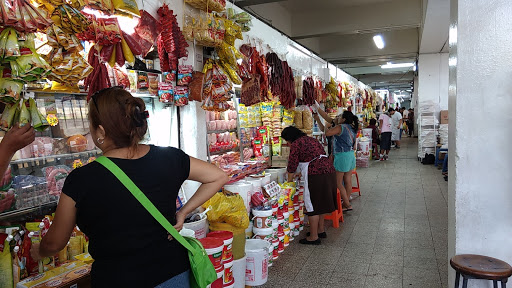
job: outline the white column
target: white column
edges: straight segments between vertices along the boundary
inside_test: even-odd
[[[427,101],[431,100],[440,105],[441,110],[446,110],[448,107],[448,53],[436,53],[434,54],[420,54],[418,62],[419,67],[418,72],[419,79],[418,80],[418,102]]]
[[[450,123],[449,132],[449,224],[448,228],[449,257],[459,254],[471,253],[495,257],[512,264],[512,158],[510,154],[510,143],[512,143],[512,130],[509,126],[512,122],[512,23],[509,18],[512,13],[512,0],[451,0],[449,110]],[[488,281],[470,280],[468,287],[493,287]],[[451,288],[454,282],[454,270],[449,268]]]
[[[207,146],[206,137],[207,133],[206,126],[206,116],[205,112],[201,107],[201,102],[192,101],[186,106],[180,108],[180,119],[181,123],[180,128],[181,149],[190,156],[207,161]],[[188,200],[195,192],[199,186],[199,182],[187,181],[182,185],[186,196]]]

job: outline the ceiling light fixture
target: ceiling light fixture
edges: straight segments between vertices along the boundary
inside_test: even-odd
[[[382,35],[375,35],[373,38],[374,42],[378,49],[383,49],[385,47],[385,43],[383,39]]]
[[[415,66],[415,64],[413,63],[392,63],[388,62],[387,64],[383,65],[381,65],[381,68],[384,69],[403,68],[407,68]]]

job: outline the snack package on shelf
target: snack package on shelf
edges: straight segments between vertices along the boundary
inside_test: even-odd
[[[185,22],[183,30],[185,37],[188,41],[195,41],[199,45],[207,47],[219,47],[223,42],[226,29],[224,24],[226,19],[214,16],[212,13],[190,9],[185,10]]]
[[[195,8],[206,11],[212,11],[221,12],[225,10],[226,2],[225,0],[185,0],[185,4],[186,3]]]
[[[0,25],[4,27],[12,27],[21,32],[35,32],[38,30],[45,30],[51,23],[49,15],[43,5],[39,5],[34,2],[23,0],[13,0],[15,1],[1,2],[0,9],[1,10]]]
[[[158,26],[158,30],[161,31],[157,38],[158,49],[158,53],[160,60],[161,72],[168,72],[177,71],[178,67],[178,60],[189,55],[186,49],[189,46],[178,24],[176,17],[166,4],[163,4],[163,6],[159,8],[157,12],[159,16]]]
[[[205,80],[203,90],[203,95],[206,97],[203,103],[202,108],[208,111],[223,111],[228,110],[230,106],[227,101],[231,100],[231,92],[232,86],[231,82],[225,72],[219,67],[217,63],[210,59],[209,58],[203,69],[203,73],[205,73]]]

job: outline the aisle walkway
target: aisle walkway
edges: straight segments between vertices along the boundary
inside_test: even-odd
[[[359,287],[384,288],[412,287],[416,288],[431,287],[448,287],[447,248],[447,183],[443,178],[440,171],[432,165],[423,165],[417,161],[417,139],[404,138],[402,149],[391,151],[388,162],[372,162],[369,169],[358,169],[361,185],[362,196],[353,200],[354,211],[345,214],[345,221],[340,228],[334,229],[328,220],[327,238],[318,246],[302,245],[294,241],[269,270],[269,280],[264,287]]]

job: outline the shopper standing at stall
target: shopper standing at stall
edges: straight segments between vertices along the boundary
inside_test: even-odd
[[[32,143],[35,139],[35,132],[32,126],[28,125],[22,126],[16,124],[7,132],[0,143],[0,181],[1,181],[10,164],[11,159],[17,151]]]
[[[379,128],[381,136],[380,143],[380,161],[384,161],[388,159],[389,152],[391,148],[392,131],[391,128],[391,117],[388,115],[394,110],[390,107],[387,113],[382,113],[379,118]]]
[[[414,129],[415,125],[414,120],[414,108],[410,108],[412,109],[409,109],[408,118],[408,123],[409,137],[413,137],[414,135]]]
[[[114,175],[98,162],[93,162],[71,172],[65,182],[53,223],[48,232],[39,245],[33,245],[31,254],[36,259],[55,255],[65,247],[76,224],[90,239],[89,252],[95,260],[92,269],[92,287],[178,287],[189,287],[190,266],[186,249],[177,241],[172,239],[163,228]],[[99,91],[93,95],[89,104],[90,129],[96,146],[130,178],[177,230],[181,230],[186,216],[214,195],[228,180],[227,175],[217,167],[189,156],[179,149],[139,144],[146,134],[148,127],[144,100],[133,97],[128,91],[115,87]],[[180,210],[176,213],[176,201],[179,189],[187,179],[202,183],[198,190]]]
[[[402,116],[399,111],[392,110],[390,113],[392,120],[392,141],[394,141],[396,146],[395,145],[396,149],[400,149],[401,131],[402,120]]]
[[[352,193],[352,172],[356,166],[356,160],[354,152],[356,144],[356,135],[359,128],[358,118],[350,111],[344,111],[340,118],[340,124],[330,129],[326,132],[326,136],[334,136],[334,166],[336,170],[337,181],[337,185],[343,200],[343,205],[347,211],[353,210],[350,202],[350,196]]]
[[[378,145],[380,145],[379,132],[379,128],[375,125],[377,124],[377,120],[375,119],[370,119],[370,120],[369,124],[367,128],[370,129],[372,129],[372,146],[373,156],[376,160],[377,159],[379,158]]]
[[[404,127],[404,131],[407,137],[408,133],[408,129],[409,123],[408,125],[409,120],[408,118],[409,112],[410,111],[405,108],[406,107],[402,107],[402,115],[404,120],[402,121],[405,123]]]
[[[329,214],[336,210],[337,197],[336,182],[336,174],[332,162],[328,159],[323,147],[318,140],[308,136],[297,128],[289,126],[282,131],[281,137],[291,144],[290,153],[287,170],[288,172],[288,182],[293,181],[294,177],[298,174],[305,183],[304,199],[306,211],[310,224],[310,234],[305,238],[300,240],[299,243],[317,245],[321,244],[320,238],[326,238],[324,223],[325,214]]]

